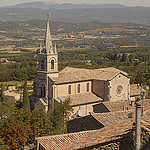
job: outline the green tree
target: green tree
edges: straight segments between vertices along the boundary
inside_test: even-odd
[[[27,84],[27,78],[25,78],[25,80],[23,88],[23,107],[26,111],[30,111],[29,97],[28,93]]]
[[[149,87],[150,88],[150,79],[148,79],[147,82],[147,84]],[[148,92],[150,98],[150,90]]]
[[[123,62],[127,61],[127,55],[128,54],[124,53],[123,52],[121,62]]]
[[[18,120],[25,123],[25,122],[29,122],[27,123],[30,124],[31,112],[29,111],[24,110],[26,109],[21,108],[17,110],[16,110],[14,114],[13,113],[13,118],[14,116],[15,120]]]
[[[33,110],[31,115],[30,124],[32,129],[36,128],[37,132],[37,135],[40,136],[45,136],[52,135],[54,133],[54,129],[51,121],[47,115],[47,114],[42,111],[38,110]]]
[[[59,134],[66,133],[67,129],[66,131],[67,127],[66,129],[66,123],[69,119],[71,117],[71,113],[73,110],[71,106],[70,105],[70,100],[67,100],[63,102],[64,103],[59,104],[58,103],[52,112],[51,114],[50,112],[50,118],[52,121],[54,129],[54,134]]]

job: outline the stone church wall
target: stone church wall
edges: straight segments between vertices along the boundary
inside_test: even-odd
[[[128,95],[130,91],[129,90],[129,79],[123,75],[122,74],[118,74],[120,75],[117,75],[114,79],[110,81],[110,101],[119,101],[123,100],[121,101],[127,100],[129,99]],[[121,92],[119,94],[119,91],[117,92],[118,85],[119,86],[123,87],[122,88]]]
[[[56,97],[66,96],[67,95],[71,95],[78,94],[78,84],[80,84],[80,93],[86,93],[87,91],[87,83],[89,83],[89,92],[91,92],[91,81],[87,81],[85,82],[71,83],[67,84],[63,84],[57,85],[57,93]],[[68,86],[71,85],[71,94],[68,94]]]
[[[87,104],[76,106],[73,107],[73,113],[76,114],[78,110],[82,110],[83,114],[83,116],[89,115],[90,112],[93,112],[93,106],[99,104],[99,102],[95,103],[89,104]]]
[[[92,88],[93,86],[92,92],[104,99],[104,101],[108,101],[108,93],[109,95],[108,91],[109,93],[108,89],[109,91],[108,86],[108,82],[105,81],[95,80],[93,82]]]

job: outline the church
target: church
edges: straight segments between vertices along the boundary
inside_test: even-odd
[[[47,20],[47,24],[45,37],[44,44],[40,46],[40,51],[38,54],[38,63],[39,69],[38,67],[37,75],[34,80],[33,87],[33,94],[30,98],[30,102],[32,105],[33,109],[40,109],[45,112],[50,111],[54,108],[57,103],[61,103],[67,99],[70,99],[71,105],[74,109],[74,113],[76,113],[80,116],[84,116],[89,114],[89,112],[93,112],[94,107],[101,103],[106,101],[111,102],[126,101],[130,100],[130,79],[126,73],[113,67],[109,68],[91,69],[87,69],[75,68],[67,67],[59,72],[58,69],[58,55],[56,45],[56,43],[54,47],[53,45],[50,31],[49,18],[48,16]]]

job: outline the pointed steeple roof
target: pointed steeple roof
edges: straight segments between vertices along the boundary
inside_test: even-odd
[[[50,30],[49,19],[49,15],[47,15],[47,25],[45,39],[45,48],[48,54],[53,54],[54,53],[53,50],[52,40]]]

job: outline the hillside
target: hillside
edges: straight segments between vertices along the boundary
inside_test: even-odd
[[[51,15],[52,20],[57,21],[68,22],[77,23],[94,21],[98,21],[116,23],[140,23],[145,24],[150,23],[150,18],[149,16],[150,12],[150,8],[148,7],[129,7],[117,4],[98,5],[80,4],[72,4],[68,3],[60,4],[57,3],[53,4],[39,2],[33,3],[24,3],[9,7],[1,7],[0,12],[0,21],[9,21],[24,20],[39,19],[43,19],[45,20],[47,12],[48,13],[52,14]]]

